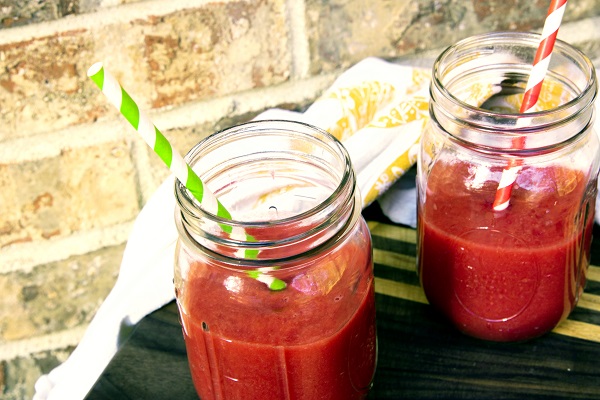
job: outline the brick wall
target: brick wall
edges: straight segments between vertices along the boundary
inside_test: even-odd
[[[297,110],[309,104],[341,71],[368,55],[394,59],[436,55],[442,48],[468,35],[493,30],[538,30],[543,24],[548,0],[397,1],[379,0],[254,0],[226,1],[188,0],[0,0],[0,399],[31,398],[35,380],[67,357],[80,338],[98,306],[114,284],[127,235],[138,212],[168,171],[86,77],[88,66],[101,59],[183,154],[196,142],[215,130],[249,119],[262,110],[275,106]],[[577,46],[594,59],[600,58],[600,0],[570,1],[559,37]]]

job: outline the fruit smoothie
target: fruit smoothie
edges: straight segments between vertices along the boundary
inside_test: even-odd
[[[564,166],[536,167],[522,167],[512,192],[509,209],[499,213],[491,210],[501,170],[481,170],[466,161],[452,161],[438,160],[428,178],[425,202],[419,201],[418,237],[422,245],[418,254],[420,279],[429,302],[444,313],[460,330],[475,337],[496,341],[512,341],[533,338],[551,330],[571,312],[584,286],[589,262],[595,193],[586,195],[587,178],[584,173]]]
[[[313,257],[299,269],[287,264],[278,271],[278,277],[286,281],[287,287],[280,291],[269,290],[266,285],[241,273],[217,264],[206,265],[198,262],[191,263],[184,286],[177,292],[181,318],[191,372],[196,389],[203,400],[224,399],[264,400],[269,399],[344,400],[363,399],[371,386],[376,360],[375,303],[371,253],[370,244],[355,236],[334,250]]]

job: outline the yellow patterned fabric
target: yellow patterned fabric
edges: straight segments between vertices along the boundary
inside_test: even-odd
[[[395,88],[386,82],[381,82],[375,80],[362,82],[354,87],[344,87],[326,94],[326,99],[331,99],[339,102],[341,106],[342,115],[336,122],[334,126],[328,128],[328,131],[341,141],[345,140],[355,132],[369,123],[373,118],[377,110],[386,105],[393,99]]]
[[[367,58],[344,72],[334,83],[303,115],[303,120],[325,129],[341,141],[347,147],[357,174],[358,185],[363,198],[363,206],[367,206],[384,192],[416,162],[418,145],[421,133],[428,118],[428,88],[431,76],[429,69],[397,65],[373,58]]]

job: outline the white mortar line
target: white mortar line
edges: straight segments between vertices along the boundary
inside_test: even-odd
[[[286,82],[280,85],[237,93],[212,100],[189,103],[177,108],[157,114],[154,118],[155,124],[164,129],[169,129],[195,126],[217,120],[225,116],[242,115],[246,113],[256,112],[285,103],[300,103],[314,99],[333,82],[338,73],[331,73],[317,76],[301,81]]]
[[[306,31],[306,9],[304,0],[286,0],[288,25],[290,30],[290,47],[292,55],[292,79],[294,80],[306,78],[309,74],[310,62],[310,55],[308,35]]]
[[[60,155],[63,150],[70,149],[77,149],[127,139],[128,136],[124,135],[125,130],[128,126],[126,121],[117,120],[73,126],[62,130],[18,138],[5,140],[0,147],[0,162],[9,164],[12,163],[19,163],[32,160],[56,157]]]
[[[54,350],[58,350],[77,345],[80,341],[84,334],[88,326],[82,326],[75,328],[46,335],[14,341],[4,343],[0,344],[0,360],[11,360],[18,357],[22,357],[31,358],[32,354]]]
[[[302,81],[288,82],[280,85],[228,95],[220,98],[190,103],[170,109],[152,111],[148,113],[155,125],[163,132],[170,129],[189,127],[217,120],[227,115],[239,115],[276,106],[283,103],[299,103],[313,99],[334,81],[336,74],[325,74]],[[59,156],[62,150],[81,148],[123,139],[130,140],[137,134],[122,117],[118,116],[113,120],[75,126],[58,131],[27,137],[5,140],[0,147],[0,162],[8,164]]]
[[[130,222],[105,228],[79,232],[64,238],[57,238],[41,241],[14,244],[3,248],[0,254],[0,275],[16,271],[29,272],[35,267],[42,264],[46,264],[66,259],[72,256],[83,255],[106,247],[119,245],[126,242],[134,222]]]

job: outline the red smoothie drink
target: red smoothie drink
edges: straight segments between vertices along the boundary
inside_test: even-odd
[[[342,400],[363,399],[370,387],[375,368],[376,356],[375,307],[371,251],[368,236],[352,234],[345,242],[330,251],[302,260],[302,265],[284,264],[276,276],[288,284],[282,291],[271,291],[265,284],[218,263],[192,262],[182,287],[178,289],[178,301],[192,378],[202,400],[230,399],[259,400],[269,399],[296,400],[338,399]],[[367,229],[365,222],[360,220],[361,231]]]
[[[585,195],[588,180],[584,172],[561,166],[541,167],[522,167],[511,195],[510,208],[501,213],[494,212],[492,206],[501,169],[486,171],[465,161],[437,161],[430,172],[425,191],[426,201],[419,201],[418,237],[421,244],[418,256],[420,279],[429,302],[444,313],[460,330],[475,337],[497,341],[523,340],[538,336],[552,329],[570,313],[583,289],[588,265],[594,210],[594,196]]]
[[[427,299],[460,330],[475,337],[495,341],[517,341],[530,339],[550,331],[570,314],[585,286],[600,165],[600,140],[594,129],[594,102],[597,97],[597,83],[594,65],[586,56],[568,44],[557,39],[552,51],[552,60],[534,98],[536,106],[521,112],[525,91],[530,93],[531,61],[541,41],[539,34],[520,32],[491,32],[463,39],[442,52],[434,63],[430,88],[430,119],[423,133],[417,166],[418,216],[418,271]]]

